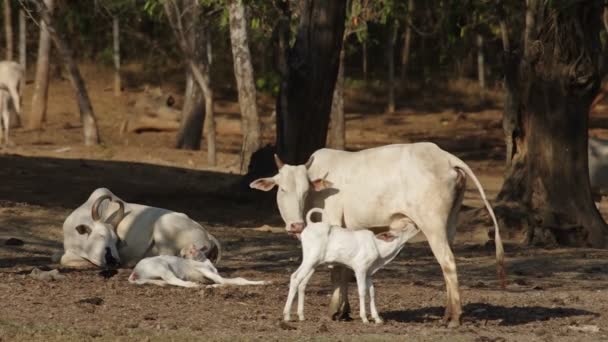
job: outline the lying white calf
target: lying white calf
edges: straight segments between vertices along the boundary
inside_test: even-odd
[[[224,278],[219,275],[217,270],[213,265],[210,260],[206,258],[205,249],[201,250],[193,245],[183,249],[180,253],[181,257],[165,255],[145,258],[138,262],[128,279],[132,283],[140,285],[148,283],[163,286],[167,284],[185,287],[199,287],[198,282],[202,282],[206,278],[211,280],[219,285],[213,285],[214,287],[224,285],[266,285],[270,283],[266,281],[252,281],[242,278]]]
[[[383,323],[378,313],[375,304],[375,294],[371,276],[376,272],[395,258],[408,240],[419,232],[417,226],[410,220],[402,227],[395,228],[383,233],[376,235],[370,230],[350,230],[337,226],[331,226],[326,222],[311,223],[311,216],[314,212],[323,214],[323,210],[314,207],[307,214],[306,219],[307,225],[300,236],[302,244],[303,259],[299,268],[292,274],[288,296],[284,311],[284,320],[289,322],[291,308],[297,287],[298,295],[298,314],[299,320],[304,320],[303,308],[305,287],[317,266],[328,263],[344,265],[352,269],[356,277],[360,302],[360,317],[364,323],[368,323],[365,307],[365,297],[368,290],[370,294],[370,308],[372,317],[376,323]]]

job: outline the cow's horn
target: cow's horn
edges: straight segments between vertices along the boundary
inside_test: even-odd
[[[117,228],[119,224],[126,215],[125,214],[125,206],[123,201],[119,200],[112,201],[118,203],[119,207],[119,208],[114,214],[112,218],[112,219],[107,222],[113,226],[115,231],[117,231]]]
[[[112,195],[107,194],[98,198],[93,204],[91,210],[91,214],[93,221],[97,221],[96,222],[100,220],[100,216],[98,208],[99,206],[104,200],[113,198],[110,196]]]
[[[306,169],[309,169],[312,164],[312,163],[314,160],[314,156],[311,156],[308,160],[305,165]]]
[[[274,154],[274,157],[275,163],[278,169],[280,169],[285,165],[281,159],[279,158],[277,154]]]

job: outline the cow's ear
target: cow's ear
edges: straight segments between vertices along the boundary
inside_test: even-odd
[[[377,234],[375,237],[381,240],[389,242],[395,239],[396,237],[396,236],[389,232],[382,232],[384,233]]]
[[[311,181],[311,185],[312,185],[315,191],[319,191],[330,188],[333,186],[333,183],[332,183],[324,178],[320,178],[322,179],[318,179]]]
[[[265,191],[269,191],[277,184],[274,178],[270,177],[266,178],[261,178],[254,181],[250,184],[251,188],[260,190]]]
[[[88,236],[91,232],[91,228],[89,226],[85,225],[79,225],[76,227],[75,228],[78,233],[82,235],[87,234]]]

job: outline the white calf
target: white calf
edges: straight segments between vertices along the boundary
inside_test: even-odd
[[[0,84],[6,86],[10,94],[11,99],[15,110],[18,115],[20,115],[20,107],[21,103],[20,94],[20,88],[23,82],[24,76],[24,70],[23,66],[16,62],[12,61],[0,61]]]
[[[146,258],[138,262],[128,279],[132,283],[140,285],[148,283],[163,286],[167,284],[185,287],[199,287],[198,282],[202,282],[205,278],[209,279],[216,283],[213,287],[225,285],[266,285],[270,283],[266,281],[251,281],[240,277],[234,278],[224,278],[219,275],[217,270],[206,256],[206,249],[201,250],[192,245],[184,249],[180,253],[181,257],[175,256],[164,255]]]
[[[375,236],[371,230],[348,230],[338,226],[332,226],[325,222],[311,223],[311,215],[316,212],[323,214],[323,210],[315,208],[309,211],[306,217],[307,226],[300,235],[302,245],[303,259],[299,268],[292,274],[288,296],[284,311],[284,320],[289,322],[291,308],[297,287],[298,295],[298,314],[299,320],[304,320],[303,308],[305,287],[317,266],[327,263],[340,264],[350,268],[355,272],[360,302],[360,317],[364,323],[368,323],[365,307],[365,297],[368,290],[370,295],[370,309],[372,317],[377,324],[382,322],[375,305],[375,292],[371,277],[376,272],[395,258],[408,240],[419,232],[415,224],[410,220],[403,226]]]

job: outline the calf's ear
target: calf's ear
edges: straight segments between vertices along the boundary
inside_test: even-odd
[[[375,237],[381,240],[389,242],[395,239],[396,237],[396,236],[389,232],[385,232],[375,235]]]
[[[251,183],[250,182],[250,187],[254,189],[256,189],[264,191],[270,191],[276,184],[276,182],[274,178],[270,177],[266,178],[261,178],[256,180]]]
[[[88,236],[91,232],[91,228],[89,226],[85,225],[79,225],[76,227],[75,228],[78,233],[82,235],[87,234]]]

